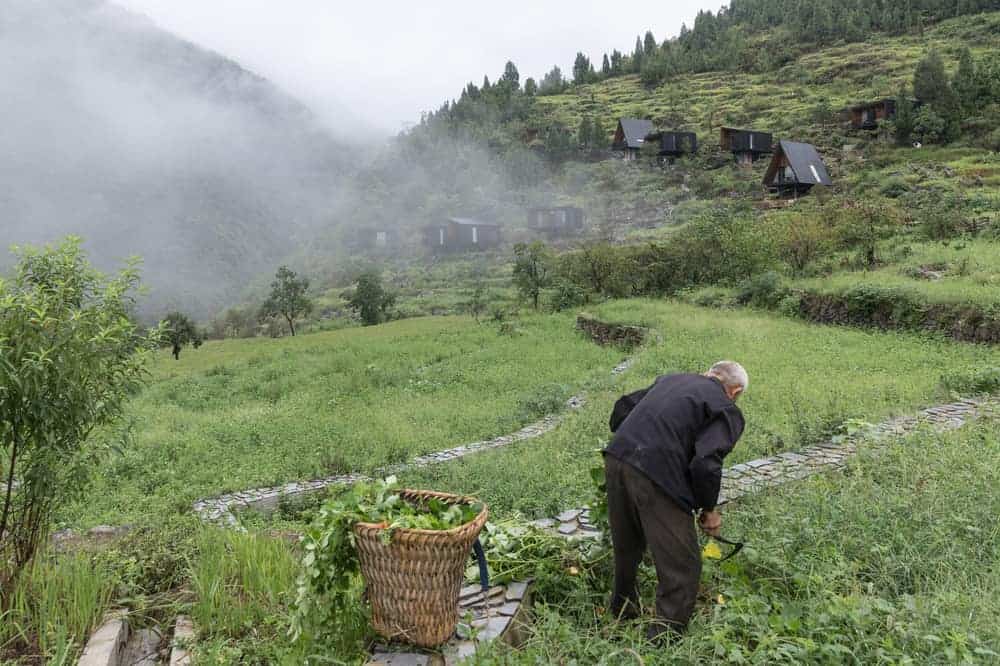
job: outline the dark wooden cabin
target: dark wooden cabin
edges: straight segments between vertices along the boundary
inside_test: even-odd
[[[612,150],[622,152],[625,160],[630,161],[638,158],[647,136],[655,130],[652,121],[643,119],[621,118],[613,138]]]
[[[472,251],[482,250],[498,246],[500,242],[500,229],[498,225],[468,218],[449,218],[441,224],[427,226],[423,229],[425,246],[438,253]]]
[[[553,237],[571,235],[577,233],[583,229],[584,221],[584,214],[581,208],[570,206],[534,208],[528,210],[528,227],[533,230]]]
[[[738,163],[742,165],[749,165],[761,158],[764,154],[768,154],[772,152],[773,137],[771,133],[761,132],[752,130],[738,129],[723,127],[720,132],[720,146],[723,151],[728,151],[733,153]]]
[[[698,148],[697,137],[694,132],[668,131],[659,131],[649,134],[646,138],[646,142],[659,142],[659,148],[658,155],[662,158],[672,159],[690,154],[695,154]]]
[[[771,193],[783,198],[796,197],[806,194],[816,185],[831,186],[832,182],[825,165],[817,150],[811,144],[782,140],[778,144],[763,180],[764,185]]]
[[[854,129],[876,129],[879,122],[894,119],[896,114],[896,100],[891,97],[882,99],[850,107],[851,124]]]

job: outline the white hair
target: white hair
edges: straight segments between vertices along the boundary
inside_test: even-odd
[[[748,374],[741,364],[733,361],[719,361],[712,366],[706,374],[719,380],[724,386],[731,387],[739,387],[745,392],[749,383]]]

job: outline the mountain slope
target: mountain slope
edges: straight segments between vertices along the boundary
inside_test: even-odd
[[[5,0],[0,20],[0,156],[0,244],[42,243],[70,233],[81,235],[98,264],[109,268],[132,254],[145,259],[145,280],[152,289],[144,309],[152,315],[173,304],[203,315],[238,296],[247,280],[270,269],[327,219],[338,198],[337,185],[346,170],[341,158],[346,152],[323,131],[307,109],[268,82],[229,60],[165,33],[146,20],[100,0],[59,0],[47,3]]]

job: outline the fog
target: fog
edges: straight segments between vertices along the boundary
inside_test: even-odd
[[[145,258],[144,277],[151,290],[144,306],[147,313],[176,305],[203,316],[238,297],[248,280],[267,270],[318,228],[329,223],[342,195],[338,188],[348,152],[322,132],[309,111],[264,80],[215,55],[161,31],[150,22],[102,2],[87,0],[3,0],[0,28],[0,244],[46,243],[70,233],[82,236],[95,262],[107,270],[134,254]]]
[[[690,27],[699,9],[715,10],[723,3],[706,0],[630,0],[611,4],[602,0],[435,0],[431,3],[395,0],[355,3],[315,0],[120,0],[123,5],[149,16],[168,29],[233,58],[273,80],[315,109],[333,127],[369,132],[368,125],[383,135],[393,134],[445,100],[455,97],[469,80],[479,84],[486,73],[493,81],[507,60],[514,60],[524,78],[539,78],[555,65],[570,73],[576,52],[583,51],[600,66],[601,55],[616,49],[630,53],[637,34],[651,29],[660,40],[676,35],[684,21]]]

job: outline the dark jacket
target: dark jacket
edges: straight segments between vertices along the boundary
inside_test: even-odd
[[[649,389],[626,396],[616,406],[610,423],[615,434],[605,453],[633,466],[646,475],[680,506],[687,511],[712,510],[717,503],[721,484],[722,462],[743,433],[745,422],[741,411],[727,395],[720,381],[701,375],[677,374],[660,376]]]

